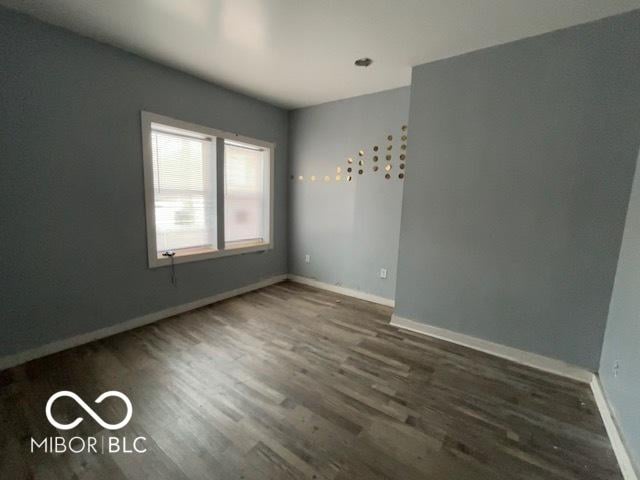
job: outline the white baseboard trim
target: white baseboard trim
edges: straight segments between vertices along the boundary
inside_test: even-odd
[[[635,471],[629,454],[624,443],[623,438],[611,411],[598,375],[594,375],[590,385],[598,408],[615,454],[623,476],[624,480],[639,480]]]
[[[0,371],[25,363],[29,361],[107,337],[170,317],[236,296],[277,283],[287,280],[287,274],[281,274],[258,282],[191,302],[148,314],[128,320],[118,324],[50,343],[28,350],[11,355],[0,357]]]
[[[585,369],[551,358],[517,349],[419,322],[398,316],[394,314],[390,322],[393,326],[440,339],[503,358],[547,372],[589,384],[615,454],[622,473],[625,480],[639,480],[630,457],[611,411],[599,379],[598,375]]]
[[[294,282],[312,286],[321,289],[367,301],[391,307],[395,307],[395,301],[387,298],[378,296],[364,292],[340,286],[334,285],[305,277],[289,274],[288,279]]]
[[[594,373],[583,368],[575,366],[559,360],[495,343],[475,337],[455,332],[398,316],[393,314],[390,324],[397,327],[451,342],[463,346],[499,357],[543,371],[586,383],[591,383]]]

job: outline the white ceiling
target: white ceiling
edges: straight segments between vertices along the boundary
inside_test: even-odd
[[[589,21],[640,7],[639,0],[1,0],[0,4],[31,14],[41,19],[228,87],[288,108],[306,106],[410,84],[411,66]],[[374,64],[367,68],[353,67],[354,59],[364,56],[372,57]]]

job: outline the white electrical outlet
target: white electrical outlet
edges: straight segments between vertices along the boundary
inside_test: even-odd
[[[380,271],[379,276],[380,274],[380,278],[385,279],[387,278],[387,269],[383,268],[381,268]]]
[[[620,369],[620,365],[618,361],[617,360],[614,364],[613,369],[613,373],[614,377],[617,377],[619,373]]]
[[[309,256],[311,255],[307,254],[305,256],[305,263],[309,264],[310,262],[311,257]]]

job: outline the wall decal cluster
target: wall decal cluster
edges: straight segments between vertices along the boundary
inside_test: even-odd
[[[408,135],[408,125],[401,125],[401,131],[400,142],[397,158],[399,172],[396,178],[403,180],[406,175],[405,171],[407,158],[406,154]],[[386,146],[385,163],[383,169],[385,173],[384,178],[388,180],[392,178],[391,172],[393,168],[394,152],[393,141],[394,137],[391,133],[386,136],[387,143]],[[354,177],[351,175],[353,172],[354,156],[346,157],[346,173],[350,174],[342,177],[343,167],[339,165],[336,168],[335,182],[340,182],[344,179],[347,183],[353,181]],[[357,171],[358,175],[364,175],[366,171],[367,156],[365,147],[358,150],[355,156],[359,157],[357,164],[358,168]],[[372,165],[371,172],[376,173],[381,169],[376,164],[380,159],[377,153],[380,149],[380,145],[374,145],[370,150],[375,153],[371,157]],[[306,178],[302,175],[297,176],[290,175],[291,180],[296,180],[300,182],[304,182]],[[332,175],[324,175],[317,178],[323,178],[325,183],[329,183],[332,179]],[[311,174],[308,178],[310,182],[315,182],[316,176]]]

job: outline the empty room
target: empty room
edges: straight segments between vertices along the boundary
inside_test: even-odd
[[[638,480],[640,476],[640,0],[0,0],[0,479],[469,480]]]

